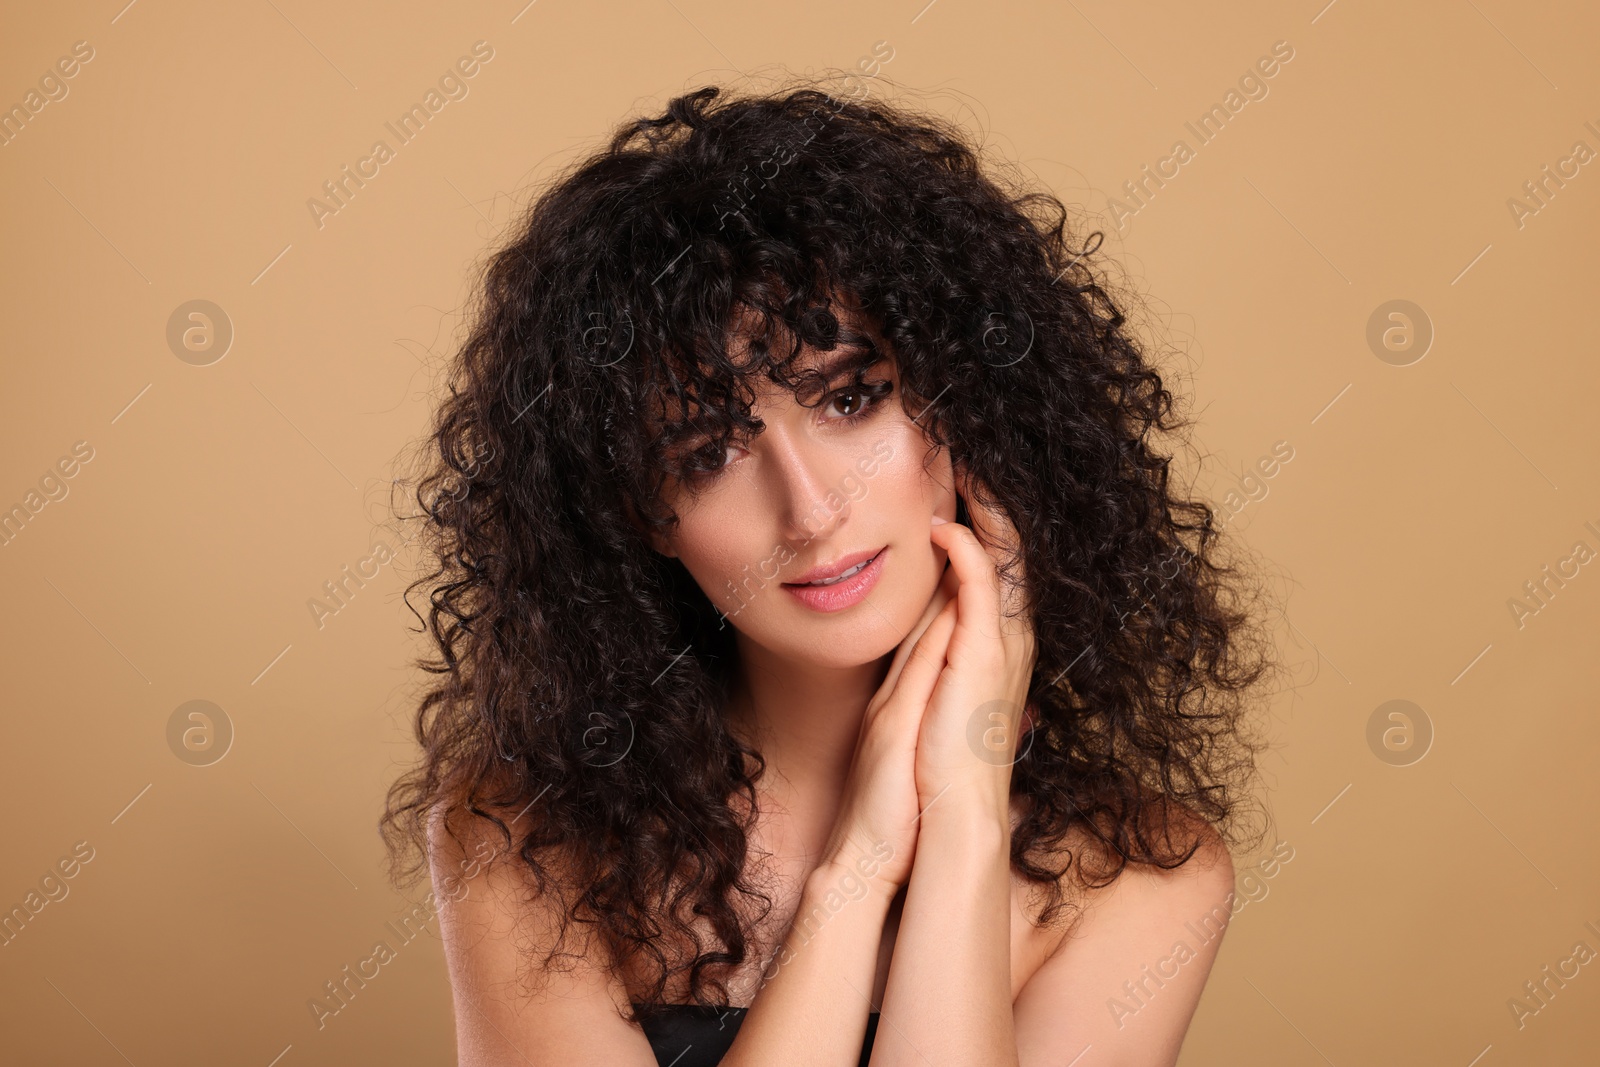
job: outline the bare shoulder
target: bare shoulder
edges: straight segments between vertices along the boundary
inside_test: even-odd
[[[454,995],[459,1063],[466,1067],[497,1067],[503,1063],[604,1061],[646,1067],[656,1061],[642,1032],[619,1015],[627,996],[602,947],[593,939],[586,924],[566,921],[572,894],[564,866],[552,858],[546,862],[551,877],[542,885],[495,824],[479,817],[445,820],[436,816],[429,821],[429,856],[441,936]],[[559,965],[545,967],[552,948],[559,947]]]
[[[1180,805],[1169,805],[1170,819],[1164,831],[1176,852],[1190,852],[1181,864],[1168,868],[1142,863],[1128,863],[1112,878],[1108,872],[1091,880],[1105,883],[1082,889],[1070,871],[1061,879],[1062,894],[1082,908],[1078,921],[1057,937],[1051,955],[1058,953],[1072,939],[1086,935],[1088,924],[1153,920],[1160,915],[1209,913],[1215,904],[1224,903],[1234,887],[1235,873],[1231,854],[1220,834],[1194,811]],[[1094,873],[1103,851],[1092,831],[1080,823],[1068,830],[1066,845]]]
[[[1219,833],[1191,810],[1171,805],[1167,830],[1180,855],[1189,851],[1188,859],[1172,868],[1130,863],[1106,884],[1085,890],[1064,883],[1063,894],[1079,905],[1068,928],[1055,930],[1053,947],[1015,1000],[1019,1056],[1024,1067],[1069,1059],[1087,1044],[1094,1044],[1098,1061],[1109,1064],[1173,1064],[1231,917],[1234,869],[1229,849]],[[1092,831],[1075,827],[1068,846],[1095,855]]]

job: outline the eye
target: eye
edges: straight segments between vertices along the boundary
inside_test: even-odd
[[[709,481],[718,476],[729,460],[731,449],[738,447],[731,443],[720,449],[714,441],[683,453],[679,461],[680,477],[692,482]]]
[[[870,414],[892,390],[892,384],[887,381],[867,382],[858,378],[854,383],[830,394],[827,407],[839,409],[837,420],[848,422],[863,418]]]
[[[850,387],[833,394],[831,399],[843,417],[851,417],[858,414],[864,407],[867,401],[866,394],[854,387]]]

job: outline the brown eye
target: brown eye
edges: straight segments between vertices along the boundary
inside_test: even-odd
[[[865,395],[854,390],[846,390],[835,394],[835,402],[838,406],[841,414],[847,416],[858,414]],[[848,403],[842,398],[847,398],[855,403]]]
[[[831,404],[839,410],[841,420],[854,420],[867,417],[871,412],[892,390],[892,383],[885,381],[870,382],[858,381],[831,394],[829,398]]]

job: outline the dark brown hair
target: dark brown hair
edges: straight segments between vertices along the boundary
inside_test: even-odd
[[[650,550],[640,527],[671,525],[660,489],[683,465],[671,446],[694,404],[693,427],[721,444],[752,427],[744,382],[758,368],[729,361],[726,334],[742,308],[826,348],[839,332],[829,298],[847,293],[893,350],[906,402],[929,409],[924,432],[970,472],[1019,529],[1039,658],[1029,694],[1040,716],[1012,773],[1026,813],[1013,838],[1013,868],[1048,891],[1041,923],[1070,903],[1057,884],[1070,869],[1078,886],[1107,885],[1129,863],[1176,867],[1195,853],[1208,826],[1238,845],[1258,743],[1246,728],[1246,694],[1271,666],[1234,568],[1221,564],[1212,509],[1177,492],[1160,439],[1186,426],[1101,280],[1098,232],[1076,242],[1059,199],[987,176],[977,152],[955,124],[884,103],[805,88],[737,98],[711,86],[672,100],[663,115],[626,122],[603,149],[553,181],[492,261],[431,440],[431,468],[415,489],[434,569],[406,590],[428,589],[426,627],[438,654],[420,665],[438,677],[415,716],[422,762],[393,785],[382,824],[397,882],[423,869],[429,814],[489,822],[541,885],[559,870],[572,893],[566,920],[591,924],[615,960],[646,959],[658,975],[653,1002],[683,964],[696,1002],[727,1003],[722,966],[745,960],[748,932],[731,894],[768,901],[745,867],[761,754],[733,737],[720,714],[735,656],[728,626],[680,564]],[[680,962],[664,945],[689,933],[688,908],[708,918],[719,942]],[[800,388],[786,361],[763,347],[759,370]],[[657,426],[641,415],[663,400],[679,417]],[[1074,826],[1085,832],[1088,849],[1062,847]]]

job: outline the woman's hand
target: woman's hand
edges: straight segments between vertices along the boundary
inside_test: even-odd
[[[1015,527],[1001,511],[979,505],[970,493],[963,493],[973,523],[984,539],[962,524],[934,519],[930,537],[949,554],[949,573],[957,578],[956,621],[946,652],[947,663],[934,685],[917,743],[914,769],[920,810],[924,810],[949,788],[961,795],[943,802],[977,803],[1009,823],[1009,790],[1018,739],[1024,729],[1025,707],[1037,653],[1031,618],[1021,610],[1023,593],[1020,583],[1003,581],[997,565],[1019,542]]]
[[[871,854],[879,864],[875,878],[887,890],[896,890],[909,880],[917,837],[920,808],[913,766],[922,719],[940,671],[945,665],[946,649],[956,627],[955,580],[948,570],[919,620],[899,646],[885,678],[866,708],[838,816],[822,855],[825,862],[855,869],[859,860]]]

